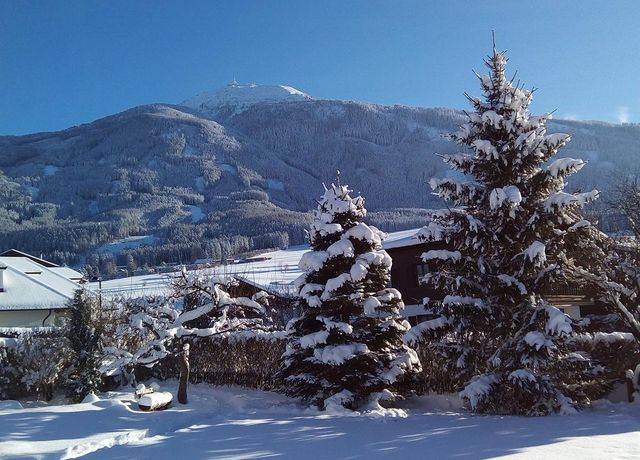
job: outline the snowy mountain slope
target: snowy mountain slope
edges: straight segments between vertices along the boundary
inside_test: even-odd
[[[224,88],[199,94],[182,102],[180,105],[193,109],[210,116],[215,116],[223,112],[230,114],[237,114],[256,104],[263,103],[275,103],[292,101],[309,100],[314,98],[290,86],[282,85],[271,85],[239,84],[235,80]]]
[[[58,132],[0,137],[0,168],[6,176],[1,176],[0,228],[6,245],[19,245],[28,250],[50,256],[55,250],[70,254],[54,256],[65,262],[104,243],[133,235],[154,235],[178,252],[177,244],[193,247],[180,252],[186,260],[204,256],[205,249],[192,249],[207,238],[228,238],[234,235],[257,236],[270,232],[288,231],[291,243],[302,243],[302,229],[309,216],[300,213],[312,208],[324,182],[331,183],[338,168],[354,190],[365,195],[369,211],[442,206],[426,186],[429,178],[447,174],[436,153],[451,153],[458,148],[441,136],[455,129],[465,119],[460,110],[417,108],[314,99],[289,87],[234,85],[212,94],[206,93],[184,102],[192,107],[155,104],[137,107],[97,121]],[[570,180],[569,188],[588,190],[595,186],[606,192],[616,171],[633,171],[640,162],[640,126],[557,120],[548,124],[551,131],[569,132],[574,138],[562,152],[563,156],[589,159],[589,164]],[[71,225],[77,225],[79,233],[64,241]]]

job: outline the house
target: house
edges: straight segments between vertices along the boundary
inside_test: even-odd
[[[309,250],[308,246],[299,246],[288,249],[263,254],[238,264],[218,268],[219,274],[232,275],[238,282],[238,286],[232,291],[233,295],[251,296],[261,289],[274,297],[274,304],[287,304],[286,300],[294,296],[297,291],[294,282],[302,273],[298,266],[300,259],[305,252]],[[401,313],[414,324],[428,318],[422,304],[423,297],[437,298],[438,294],[419,283],[419,278],[429,270],[429,266],[421,261],[420,255],[427,250],[437,248],[437,244],[420,242],[415,236],[419,229],[408,230],[389,233],[383,243],[383,248],[391,255],[393,262],[391,272],[391,286],[399,290],[403,297],[405,308]]]
[[[419,279],[429,272],[436,270],[433,263],[427,263],[421,260],[421,255],[428,250],[446,249],[439,243],[428,243],[417,239],[415,235],[419,229],[402,232],[392,233],[384,243],[384,248],[392,258],[393,263],[391,271],[391,286],[397,289],[401,292],[405,306],[403,313],[413,326],[430,318],[422,305],[422,301],[425,297],[432,299],[443,299],[443,294],[420,283]],[[594,299],[595,295],[588,287],[565,284],[556,284],[543,290],[542,295],[546,300],[574,319],[578,319],[591,314],[601,314],[607,309]]]
[[[412,229],[407,231],[391,233],[383,243],[383,248],[392,257],[391,280],[391,286],[401,292],[405,307],[402,313],[413,326],[429,318],[421,302],[426,297],[433,299],[442,298],[441,293],[435,291],[420,283],[420,279],[433,268],[427,263],[422,261],[421,255],[428,250],[441,248],[438,244],[421,241],[415,236],[419,229]]]
[[[287,325],[288,321],[295,317],[300,316],[301,310],[296,298],[293,294],[294,289],[283,289],[281,285],[276,284],[268,285],[263,285],[259,283],[254,279],[239,275],[232,275],[234,280],[228,291],[233,297],[247,297],[251,298],[261,292],[268,294],[269,315],[274,323],[284,327]],[[294,287],[287,283],[290,288]]]
[[[83,275],[78,272],[67,267],[62,267],[37,257],[13,249],[0,254],[0,327],[7,328],[24,328],[60,325],[66,313],[68,303],[71,299],[83,280]]]

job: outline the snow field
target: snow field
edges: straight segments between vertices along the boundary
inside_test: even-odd
[[[405,418],[378,417],[374,414],[352,414],[340,416],[303,407],[294,400],[275,393],[232,387],[216,387],[200,383],[189,387],[189,405],[174,404],[170,409],[158,412],[143,412],[137,409],[132,389],[100,395],[103,399],[89,403],[0,409],[0,458],[69,459],[73,458],[144,459],[174,459],[177,455],[183,458],[239,459],[280,458],[286,459],[369,458],[502,458],[529,459],[552,458],[573,459],[636,459],[640,443],[640,412],[637,405],[601,401],[592,408],[573,416],[525,417],[472,416],[461,412],[459,398],[450,394],[419,397],[404,401],[401,405],[409,415]],[[177,380],[160,382],[161,390],[177,391]]]

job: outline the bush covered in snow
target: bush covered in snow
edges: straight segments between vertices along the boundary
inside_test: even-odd
[[[177,358],[186,343],[190,345],[190,369],[191,381],[228,382],[240,383],[243,379],[257,386],[272,379],[274,355],[270,364],[267,342],[282,336],[272,327],[268,314],[268,297],[258,293],[251,299],[243,297],[232,297],[229,293],[235,280],[185,272],[174,281],[172,292],[168,297],[130,299],[126,301],[124,321],[116,328],[115,340],[112,346],[104,346],[102,372],[111,376],[120,376],[121,381],[130,380],[131,373],[137,368],[137,375],[143,377],[151,372],[140,371],[140,367],[150,368],[159,365],[154,374],[163,378],[176,376]],[[255,373],[250,370],[251,366],[256,368]],[[260,363],[266,363],[260,371]],[[256,357],[248,356],[255,351]]]
[[[640,347],[637,341],[630,332],[620,332],[628,329],[620,324],[620,320],[615,321],[615,330],[611,332],[602,332],[603,326],[598,318],[593,317],[581,319],[574,328],[576,332],[571,338],[567,346],[571,358],[579,360],[587,359],[594,364],[591,375],[583,373],[575,376],[574,381],[567,377],[567,386],[569,390],[578,393],[572,397],[577,400],[585,397],[592,401],[606,396],[614,387],[618,383],[624,383],[626,376],[626,370],[635,368],[636,364],[640,362]]]
[[[68,341],[60,331],[46,332],[24,332],[11,341],[3,340],[5,346],[0,345],[0,399],[13,399],[21,397],[34,397],[45,400],[50,400],[53,396],[55,391],[64,387],[71,363],[71,355]]]

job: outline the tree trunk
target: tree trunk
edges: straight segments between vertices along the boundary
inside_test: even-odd
[[[187,395],[187,388],[189,377],[190,370],[189,355],[189,344],[184,344],[182,353],[180,355],[180,372],[178,394],[178,402],[182,404],[187,404],[188,400]]]

